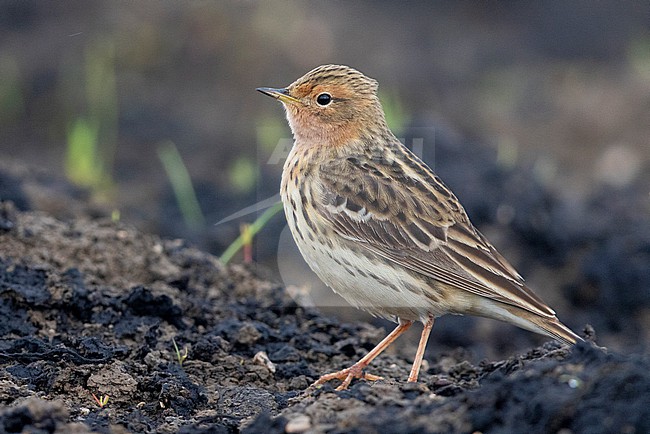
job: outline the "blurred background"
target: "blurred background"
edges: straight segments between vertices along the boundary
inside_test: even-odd
[[[379,81],[381,96],[391,128],[438,172],[465,205],[472,220],[515,265],[531,285],[578,332],[586,322],[595,326],[601,344],[618,349],[645,349],[650,343],[650,9],[647,2],[590,2],[532,1],[527,2],[375,1],[340,2],[168,1],[2,1],[0,10],[0,199],[14,201],[20,208],[48,211],[60,218],[112,216],[164,237],[183,238],[219,256],[242,234],[242,224],[251,223],[273,203],[291,136],[279,104],[253,90],[260,86],[284,86],[316,66],[327,63],[349,64]],[[362,316],[324,292],[297,255],[281,214],[267,214],[248,254],[299,297],[352,320]],[[545,340],[493,322],[462,318],[442,319],[431,337],[441,346],[474,345],[477,354],[490,356]],[[249,206],[253,213],[236,214]],[[244,260],[241,251],[231,261]],[[240,217],[217,224],[235,214]]]

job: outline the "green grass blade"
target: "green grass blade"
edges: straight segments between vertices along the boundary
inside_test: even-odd
[[[178,205],[183,217],[185,223],[189,228],[194,229],[204,226],[205,220],[202,212],[188,172],[180,154],[174,144],[170,141],[161,144],[158,148],[158,155],[162,163],[172,187]]]
[[[282,202],[277,202],[258,217],[251,225],[248,234],[241,234],[224,252],[219,259],[225,264],[227,264],[239,250],[243,247],[245,235],[249,237],[253,237],[267,224],[270,219],[282,209]]]

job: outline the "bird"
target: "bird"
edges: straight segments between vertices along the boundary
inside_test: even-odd
[[[377,380],[383,377],[366,372],[367,365],[416,322],[423,322],[423,329],[407,382],[417,382],[429,336],[435,319],[445,314],[472,315],[500,320],[569,344],[583,340],[557,319],[555,312],[530,289],[516,270],[474,226],[456,196],[426,164],[397,139],[388,127],[378,95],[378,82],[349,66],[329,64],[316,67],[284,88],[256,88],[261,93],[281,101],[294,141],[283,167],[280,192],[287,223],[297,246],[308,265],[323,282],[352,305],[373,315],[396,322],[397,326],[375,347],[352,366],[320,377],[312,386],[317,387],[336,379],[342,381],[336,390],[345,390],[354,379]]]

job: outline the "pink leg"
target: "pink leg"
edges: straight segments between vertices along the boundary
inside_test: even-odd
[[[434,323],[434,319],[431,315],[428,321],[424,325],[418,347],[410,374],[408,378],[408,382],[416,382],[418,378],[424,354],[430,333]]]

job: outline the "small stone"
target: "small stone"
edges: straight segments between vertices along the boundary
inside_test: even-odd
[[[304,375],[299,375],[299,376],[292,378],[291,379],[289,383],[289,390],[303,390],[307,388],[310,384],[310,383]]]
[[[275,373],[276,371],[276,367],[273,362],[269,359],[268,355],[263,351],[258,351],[253,358],[253,362],[259,365],[261,365],[267,368],[271,373]]]
[[[287,423],[285,427],[285,433],[300,433],[305,432],[311,428],[311,420],[309,416],[305,415],[298,415]]]
[[[259,330],[250,324],[246,324],[238,330],[237,342],[241,344],[252,344],[259,340],[262,336]]]

